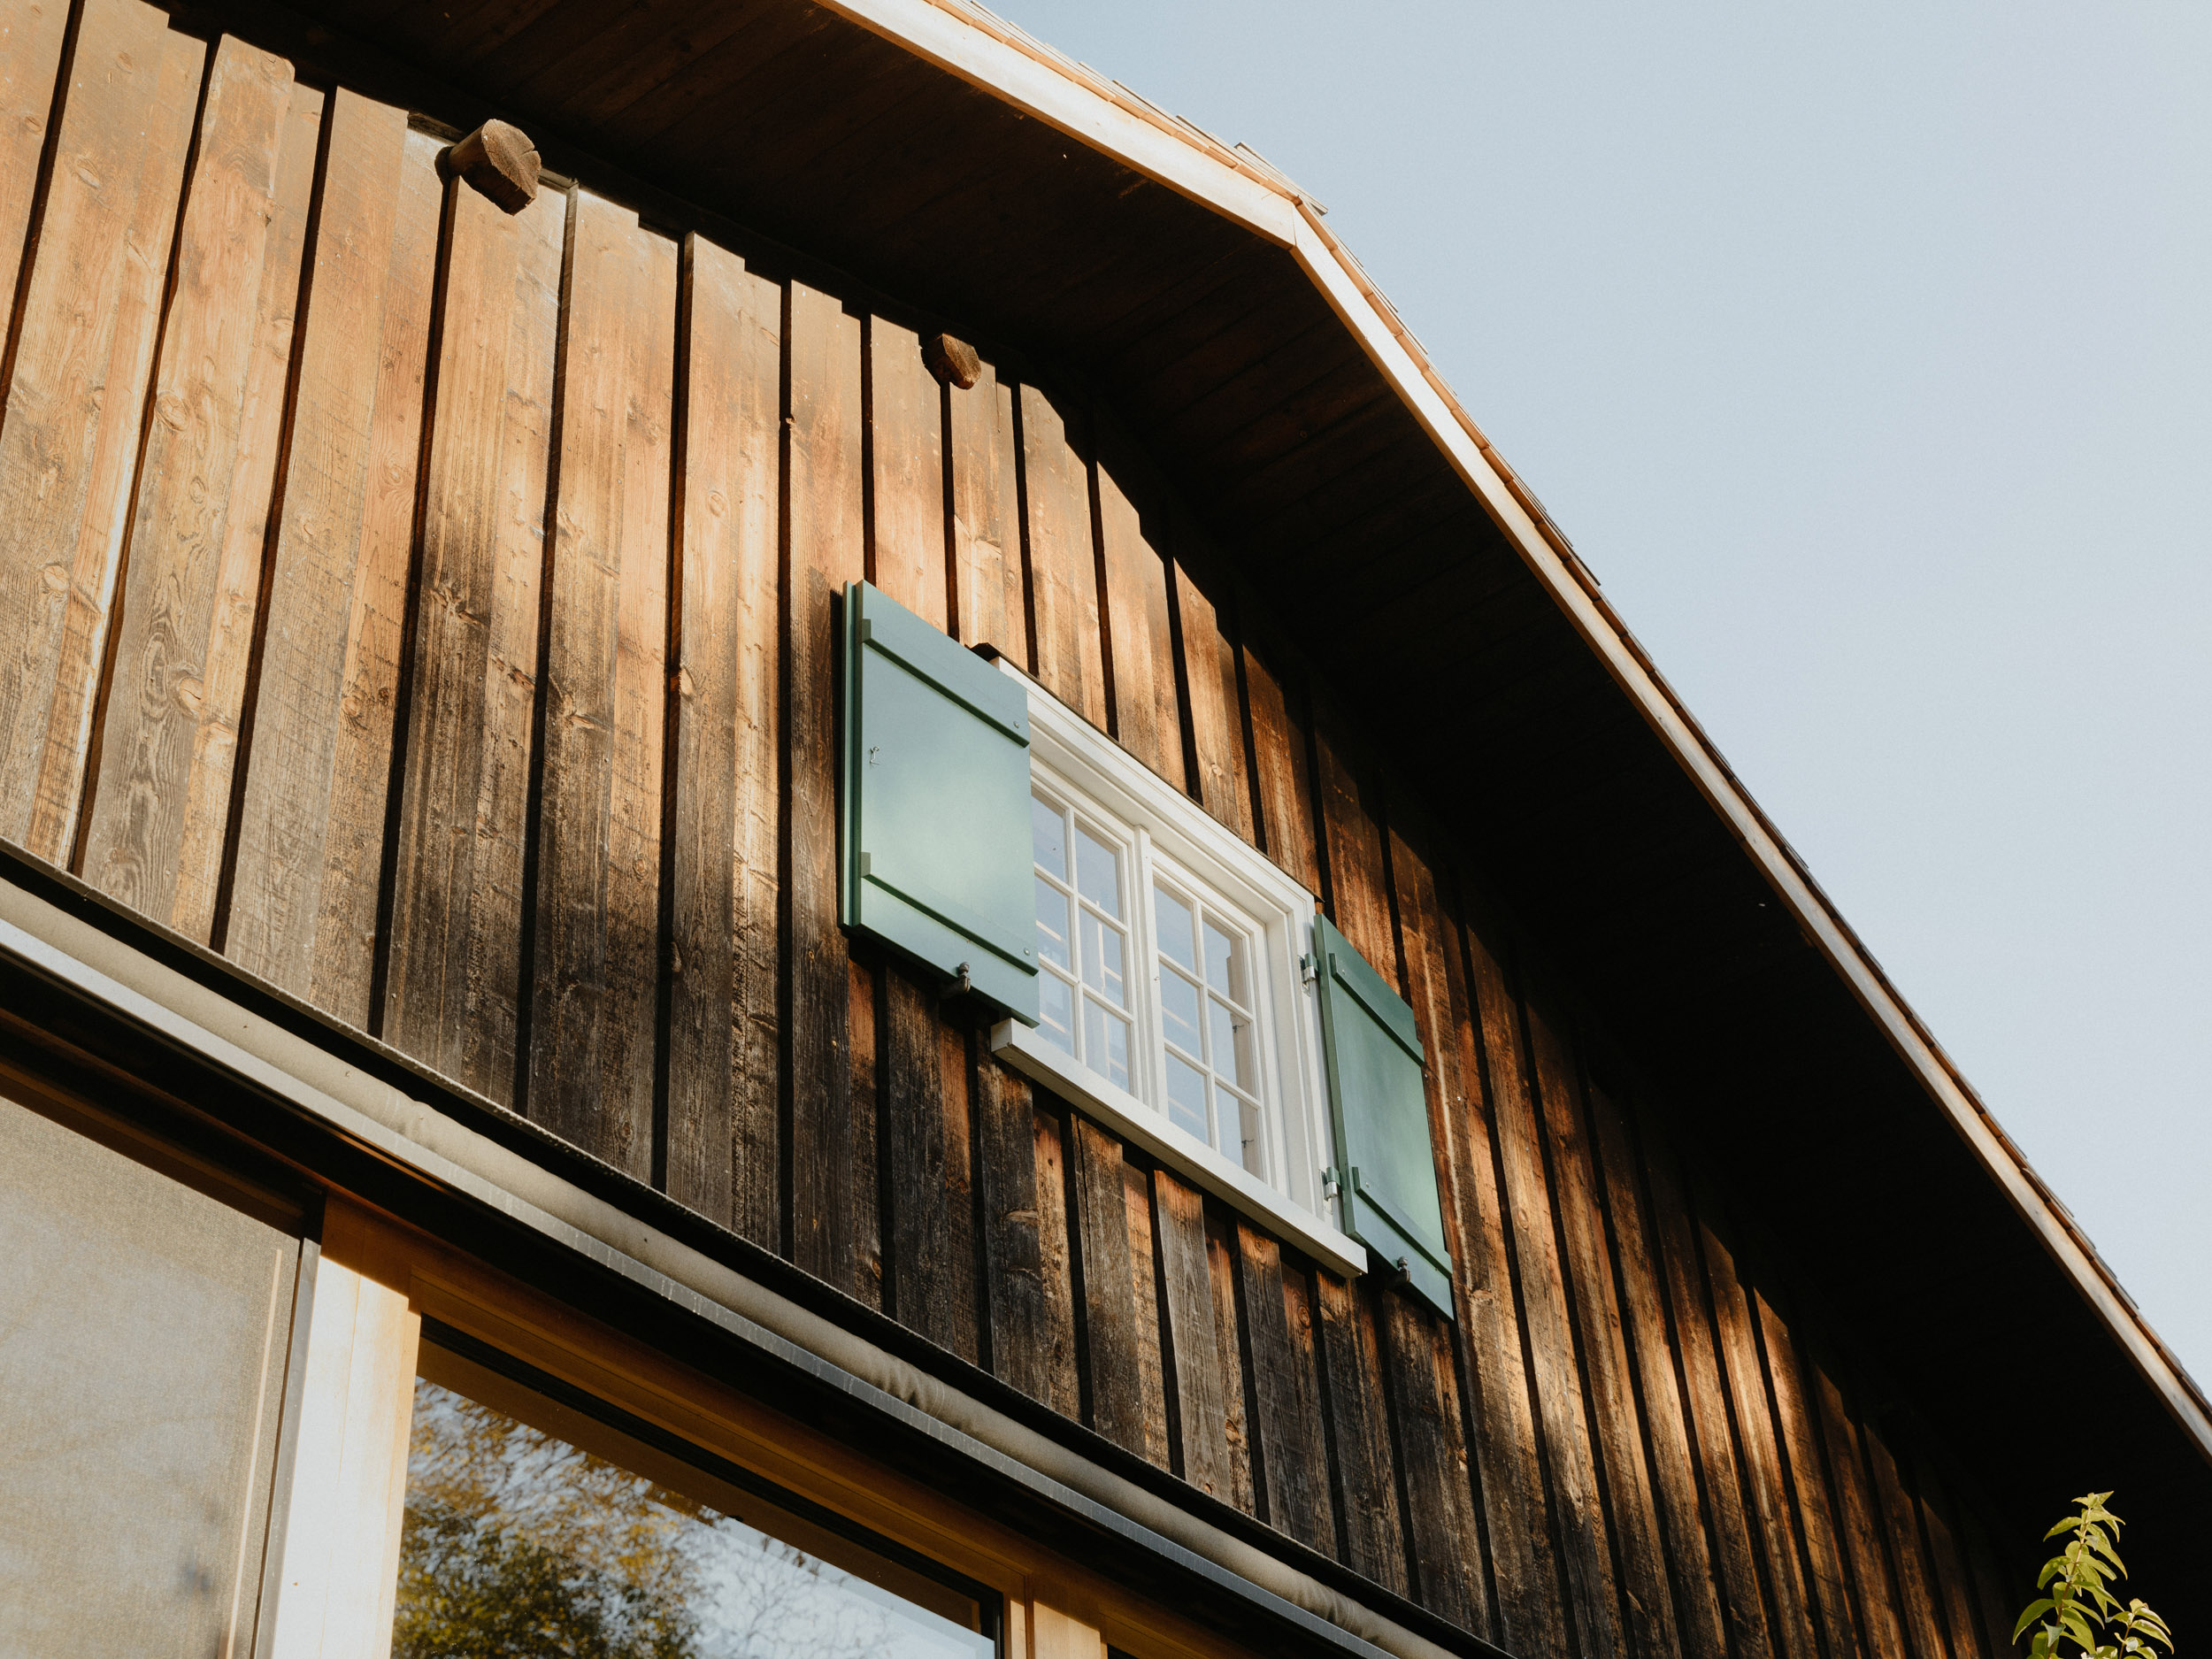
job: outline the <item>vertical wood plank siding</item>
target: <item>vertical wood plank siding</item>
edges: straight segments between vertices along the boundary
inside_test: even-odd
[[[1612,1055],[1406,781],[1376,775],[1325,679],[1280,641],[1268,593],[1229,578],[1133,434],[1077,388],[999,360],[966,392],[939,385],[919,355],[931,319],[887,314],[695,231],[676,241],[615,203],[556,180],[516,216],[438,174],[439,142],[349,89],[311,88],[250,42],[191,40],[142,0],[81,0],[72,49],[54,0],[0,0],[0,290],[19,297],[0,416],[0,835],[580,1147],[902,1325],[955,1375],[972,1365],[1100,1436],[1099,1446],[1530,1659],[1996,1659],[2010,1538],[1963,1479],[1797,1323],[1786,1284],[1747,1254],[1663,1109]],[[864,577],[965,643],[1003,654],[1302,883],[1416,1011],[1457,1310],[1440,1320],[1379,1274],[1347,1282],[1003,1066],[933,979],[847,937],[837,924],[834,611],[845,583]]]

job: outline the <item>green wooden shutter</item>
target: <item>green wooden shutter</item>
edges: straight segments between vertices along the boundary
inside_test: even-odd
[[[1315,957],[1345,1231],[1406,1275],[1412,1288],[1447,1317],[1452,1316],[1451,1261],[1445,1240],[1424,1083],[1423,1051],[1412,1010],[1325,917],[1315,917]]]
[[[848,927],[873,935],[952,979],[964,969],[976,993],[1028,1025],[1039,1021],[1026,698],[1022,686],[869,585],[856,582],[845,594],[841,742],[841,918]]]

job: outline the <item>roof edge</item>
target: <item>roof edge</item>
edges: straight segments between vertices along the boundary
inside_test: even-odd
[[[2149,1325],[2078,1223],[2025,1158],[1740,780],[1608,600],[1563,533],[1467,412],[1420,342],[1348,248],[1323,224],[1320,206],[1251,151],[1227,144],[966,0],[824,0],[830,9],[1291,251],[1334,310],[1715,810],[1804,930],[2129,1356],[2177,1422],[2212,1460],[2212,1403]]]

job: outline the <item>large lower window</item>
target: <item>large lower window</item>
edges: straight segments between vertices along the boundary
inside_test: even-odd
[[[1029,687],[1031,822],[1041,1021],[1033,1029],[1010,1020],[993,1033],[996,1052],[1231,1202],[1254,1213],[1340,1271],[1361,1271],[1365,1256],[1340,1229],[1322,1175],[1331,1158],[1315,1006],[1305,964],[1314,911],[1312,896],[1183,795],[1033,685]]]
[[[590,1659],[987,1659],[995,1652],[994,1609],[980,1596],[866,1545],[458,1353],[426,1344],[413,1413],[392,1649],[394,1659],[499,1659],[542,1655],[588,1655]]]

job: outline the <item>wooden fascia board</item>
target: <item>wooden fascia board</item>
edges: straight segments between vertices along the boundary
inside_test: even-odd
[[[2104,1321],[2179,1425],[2212,1458],[2212,1404],[2208,1404],[2131,1306],[2072,1218],[2064,1213],[1794,856],[1628,631],[1557,531],[1513,477],[1371,282],[1304,197],[1102,79],[1030,44],[1020,32],[950,0],[835,0],[832,9],[1292,252],[1307,274],[1663,741],[2025,1221]]]

